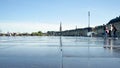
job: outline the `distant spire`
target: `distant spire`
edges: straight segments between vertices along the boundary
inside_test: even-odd
[[[78,36],[78,32],[77,29],[78,29],[76,25],[76,36]]]
[[[60,20],[60,33],[62,30],[62,22]]]
[[[77,27],[76,25],[76,29],[77,31]]]
[[[62,34],[62,22],[60,20],[60,37]]]

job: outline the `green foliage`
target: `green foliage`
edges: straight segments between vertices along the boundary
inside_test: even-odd
[[[36,32],[32,32],[31,35],[34,36],[42,36],[42,32],[40,31]]]
[[[120,22],[120,16],[118,17],[117,17],[109,21],[108,24],[112,24],[118,22]]]

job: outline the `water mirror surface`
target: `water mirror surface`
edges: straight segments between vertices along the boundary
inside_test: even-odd
[[[68,36],[64,37],[54,36],[32,36],[34,37],[29,36],[19,37],[21,36],[18,36],[14,37],[0,37],[0,68],[119,68],[120,66],[120,39],[115,39],[107,38],[109,39],[104,39],[100,37],[72,37]]]

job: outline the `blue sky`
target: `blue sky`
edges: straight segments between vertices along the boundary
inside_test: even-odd
[[[118,16],[120,16],[120,0],[0,0],[0,30],[3,32],[27,32],[40,31],[38,30],[45,32],[49,30],[58,31],[59,29],[59,24],[62,20],[63,30],[74,29],[75,29],[76,25],[77,25],[78,29],[79,28],[87,27],[88,21],[88,11],[90,11],[91,15],[91,20],[90,18],[91,26],[93,27],[99,25],[105,24],[109,22],[112,19]]]

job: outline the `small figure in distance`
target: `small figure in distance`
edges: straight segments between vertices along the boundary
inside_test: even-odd
[[[117,30],[114,24],[112,25],[113,29],[113,37],[116,38],[118,36],[116,34]]]
[[[105,24],[103,24],[104,36],[104,38],[107,38],[109,33],[109,29],[108,28]]]
[[[108,27],[106,25],[106,37],[108,37],[109,31]]]

